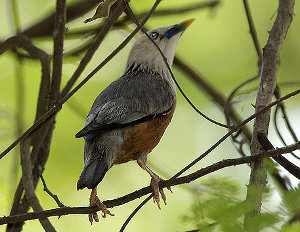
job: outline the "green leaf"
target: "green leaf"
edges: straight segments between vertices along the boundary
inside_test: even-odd
[[[244,215],[248,212],[253,210],[255,206],[251,201],[244,201],[244,196],[240,196],[240,188],[236,182],[223,178],[215,178],[207,180],[201,184],[203,190],[198,194],[192,206],[189,214],[183,217],[184,221],[192,224],[201,231],[211,231],[234,232],[243,232]],[[256,229],[262,230],[261,229],[274,227],[277,222],[281,219],[276,211],[273,213],[263,213],[252,218],[249,224],[250,232],[253,224],[253,231]],[[265,191],[264,200],[268,200],[271,195],[269,191]]]
[[[87,23],[99,18],[104,18],[109,16],[109,13],[112,6],[117,0],[105,0],[101,1],[97,8],[95,13],[92,17],[85,20],[84,22]]]

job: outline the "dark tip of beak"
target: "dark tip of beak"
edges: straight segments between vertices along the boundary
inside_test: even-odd
[[[185,29],[191,25],[194,20],[195,19],[190,19],[186,20],[169,28],[165,33],[164,36],[169,39],[173,37],[175,35],[181,32],[185,31]]]

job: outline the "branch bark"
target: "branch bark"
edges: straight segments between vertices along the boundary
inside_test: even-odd
[[[26,152],[26,159],[21,152],[23,174],[16,192],[12,209],[11,214],[26,212],[31,205],[34,211],[42,211],[42,208],[35,193],[35,189],[38,181],[38,178],[47,160],[49,154],[52,134],[54,127],[54,117],[32,137],[32,142],[33,148],[30,156],[28,144],[28,152]],[[54,105],[58,97],[59,97],[62,72],[64,36],[65,29],[66,9],[66,1],[57,1],[56,8],[55,21],[53,34],[54,38],[54,55],[52,79],[50,81],[50,67],[47,71],[47,80],[43,74],[40,86],[40,90],[37,107],[36,120],[37,121],[43,113],[47,110],[49,106]],[[47,219],[46,221],[40,221],[46,231],[56,231]],[[22,224],[10,225],[7,227],[7,231],[20,231],[22,228]],[[22,200],[22,193],[25,189],[25,196]],[[24,141],[26,144],[29,139],[25,139]],[[47,65],[51,66],[48,62]]]
[[[6,41],[0,45],[0,54],[9,49],[13,49],[19,47],[23,48],[27,52],[33,57],[39,60],[41,64],[41,80],[38,101],[37,105],[36,120],[48,109],[48,99],[50,84],[50,56],[45,52],[34,45],[26,36],[22,35],[18,35],[11,38]],[[20,202],[24,189],[21,178],[18,186],[14,196],[14,199],[11,211],[11,215],[22,212],[23,206]],[[43,127],[36,132],[35,137],[31,137],[31,143],[33,147],[31,157],[34,157],[35,153],[41,149],[41,147],[46,147],[46,143],[42,146],[44,141],[43,138]],[[7,225],[7,231],[18,231],[19,226],[15,225]]]
[[[52,76],[51,85],[51,104],[55,104],[59,96],[60,92],[60,88],[62,76],[63,57],[64,45],[65,24],[66,22],[66,1],[64,0],[57,0],[56,3],[56,8],[55,23],[53,33],[53,40],[54,44],[53,51],[54,49],[53,56]]]
[[[292,20],[294,8],[294,0],[279,0],[279,4],[277,16],[269,35],[268,41],[263,51],[262,63],[260,79],[260,85],[256,100],[256,113],[262,109],[272,101],[272,97],[276,86],[276,74],[279,57],[279,50],[284,40]],[[250,180],[247,190],[247,200],[256,205],[254,210],[245,215],[244,224],[246,231],[251,229],[249,228],[256,225],[251,224],[251,218],[260,213],[262,202],[262,197],[267,181],[266,168],[263,160],[258,160],[252,164]],[[268,134],[268,131],[271,111],[269,110],[264,113],[257,116],[255,120],[253,135],[251,143],[251,154],[253,155],[263,151],[261,146],[258,141],[257,136],[258,133]],[[258,231],[258,228],[251,228],[255,231]]]
[[[35,212],[39,212],[43,211],[43,209],[35,193],[33,182],[32,173],[31,160],[30,153],[29,142],[30,141],[26,140],[21,142],[20,147],[21,158],[22,176],[22,183],[25,190],[25,195],[27,200],[32,207]],[[40,219],[40,222],[46,232],[53,232],[57,231],[55,229],[48,219],[44,218],[46,219]]]

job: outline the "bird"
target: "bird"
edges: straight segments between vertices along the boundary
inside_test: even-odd
[[[151,179],[150,185],[152,190],[153,200],[160,209],[160,198],[166,203],[166,197],[164,191],[159,187],[159,183],[162,179],[147,166],[147,156],[151,152],[161,139],[172,118],[176,105],[176,85],[168,68],[172,66],[178,42],[182,34],[194,20],[189,19],[174,25],[159,28],[148,31],[147,35],[141,34],[134,43],[129,53],[126,68],[123,75],[103,90],[96,98],[87,116],[84,127],[75,136],[77,139],[83,137],[85,142],[84,149],[84,167],[77,183],[77,190],[85,188],[91,189],[91,194],[89,199],[90,207],[95,207],[103,213],[102,216],[113,215],[100,200],[97,194],[97,186],[103,179],[108,170],[113,166],[131,161],[136,161],[138,165],[150,175]],[[89,218],[90,222],[99,221],[97,213],[90,213]]]

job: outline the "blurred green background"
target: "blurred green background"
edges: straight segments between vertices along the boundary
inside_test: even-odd
[[[204,74],[207,80],[226,95],[240,82],[256,74],[257,68],[256,54],[248,31],[248,26],[241,0],[222,0],[220,5],[214,10],[206,9],[187,14],[157,18],[150,20],[147,25],[152,28],[175,23],[188,18],[196,19],[190,28],[184,34],[176,52],[195,69]],[[83,165],[83,141],[74,138],[74,134],[82,127],[84,118],[79,114],[74,112],[68,103],[58,115],[50,156],[44,174],[49,188],[59,196],[66,206],[88,206],[89,190],[76,191],[76,182]],[[178,93],[178,103],[173,120],[160,143],[148,157],[151,164],[164,172],[169,177],[219,139],[227,131],[208,123],[193,111]],[[172,194],[167,192],[168,204],[159,211],[151,201],[141,210],[128,227],[128,231],[185,231],[193,227],[182,221],[182,216],[187,214],[193,201],[193,196],[189,190],[182,186],[175,186]],[[13,140],[15,132],[16,92],[15,83],[17,74],[13,54],[7,53],[0,56],[0,146],[2,151]],[[150,179],[147,174],[137,166],[134,161],[112,168],[98,187],[100,199],[111,199],[128,193],[149,184]],[[122,51],[69,100],[72,105],[77,105],[85,115],[97,94],[112,81],[120,76],[124,70],[130,45]],[[52,217],[51,221],[59,231],[118,231],[126,218],[142,199],[111,209],[115,216],[102,219],[100,223],[90,226],[86,215],[65,216],[59,219]],[[278,78],[280,82],[299,80],[300,63],[300,16],[296,14],[300,9],[297,0],[294,20],[282,49]],[[25,85],[25,128],[30,127],[34,116],[40,77],[40,67],[38,62],[26,60],[23,66]],[[8,215],[15,186],[17,182],[13,167],[13,157],[17,155],[15,150],[0,161],[0,216]],[[265,43],[277,9],[277,1],[265,0],[251,0],[250,4],[261,45]],[[19,11],[23,29],[38,21],[54,9],[55,0],[19,0]],[[175,69],[176,77],[187,94],[200,109],[219,121],[225,121],[222,112],[204,93],[200,91],[180,73]],[[82,76],[83,77],[90,71],[123,40],[130,31],[124,30],[115,30],[109,34]],[[197,169],[220,159],[239,157],[229,139],[193,169]],[[210,176],[226,176],[240,183],[244,194],[249,176],[249,169],[246,165],[224,170]],[[6,0],[0,0],[0,40],[9,37],[12,32]],[[255,91],[238,97],[237,110],[245,117],[254,111],[251,103],[255,102]],[[288,110],[295,129],[300,135],[299,110],[300,103],[299,97],[288,101]],[[78,64],[80,58],[64,59],[63,82],[67,81]],[[41,184],[36,191],[45,209],[56,207],[55,202],[44,193]],[[149,9],[154,2],[149,0],[138,1],[132,0],[130,5],[138,12]],[[199,1],[164,0],[158,8],[178,7]],[[25,231],[43,231],[38,221],[32,221],[25,224]],[[92,12],[67,26],[70,30],[86,26],[82,21],[93,14]],[[52,47],[48,40],[43,39],[34,42],[51,53]],[[82,41],[67,41],[65,47],[66,51],[79,45]],[[277,146],[281,146],[271,129],[271,137]],[[281,89],[285,92],[300,87],[295,85]],[[274,207],[274,202],[264,207]],[[199,179],[193,186],[201,184]],[[1,226],[0,231],[4,231],[5,226]],[[274,194],[274,199],[278,200],[278,196]]]

